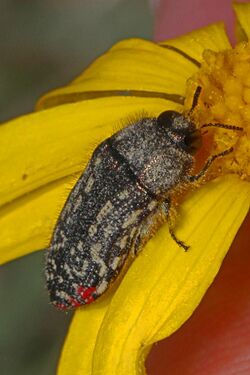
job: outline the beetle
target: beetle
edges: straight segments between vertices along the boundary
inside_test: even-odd
[[[162,113],[157,117],[144,117],[130,124],[102,142],[94,151],[89,163],[72,190],[58,219],[46,257],[46,278],[51,301],[58,309],[71,309],[92,302],[102,295],[119,273],[129,254],[136,255],[150,236],[160,217],[168,217],[171,204],[170,194],[179,185],[201,179],[215,158],[223,156],[232,151],[232,148],[210,157],[197,175],[191,174],[194,163],[194,156],[201,144],[201,132],[190,119],[190,115],[197,103],[201,88],[198,86],[193,100],[193,104],[188,116],[169,110]],[[173,238],[185,251],[189,247],[175,237],[174,232],[170,229]],[[204,126],[217,126],[237,130],[241,128],[220,124],[205,124]]]

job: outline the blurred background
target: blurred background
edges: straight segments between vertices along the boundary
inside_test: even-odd
[[[32,111],[38,98],[47,91],[67,83],[80,73],[90,62],[119,40],[130,37],[139,37],[151,39],[153,34],[153,9],[151,0],[0,0],[0,122],[6,121],[12,118]],[[0,343],[0,375],[54,375],[61,348],[72,314],[59,312],[49,305],[43,274],[44,265],[43,252],[37,252],[3,266],[0,275],[0,298],[1,302],[0,317],[1,326]]]

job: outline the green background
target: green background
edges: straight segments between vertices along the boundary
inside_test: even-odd
[[[74,78],[95,58],[119,40],[130,37],[152,38],[153,22],[153,12],[147,0],[40,0],[1,0],[0,7],[0,123],[16,116],[32,111],[37,100],[44,92],[65,84]],[[0,375],[54,375],[61,348],[72,314],[56,311],[49,303],[43,275],[44,263],[44,255],[42,251],[22,258],[3,266],[0,275],[0,299],[1,303],[0,316],[1,327],[0,342]]]

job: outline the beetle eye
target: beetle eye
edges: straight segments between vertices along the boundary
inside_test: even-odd
[[[169,110],[170,111],[165,111],[160,114],[157,119],[157,124],[163,127],[171,127],[175,118],[180,116],[180,114],[178,112]]]
[[[201,145],[201,136],[200,131],[196,129],[194,124],[188,119],[178,112],[169,110],[161,113],[157,119],[157,124],[160,128],[165,129],[166,135],[175,145],[181,148],[188,153],[194,155]]]
[[[196,153],[196,151],[200,148],[201,144],[202,141],[200,132],[197,130],[195,130],[195,131],[186,135],[183,141],[183,145],[185,150],[186,151],[192,155]]]

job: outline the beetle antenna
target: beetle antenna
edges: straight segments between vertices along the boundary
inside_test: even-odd
[[[243,128],[241,127],[236,126],[232,125],[229,125],[217,123],[207,123],[209,124],[204,124],[199,128],[202,129],[200,128],[211,127],[216,127],[228,129],[228,130],[243,131]]]

